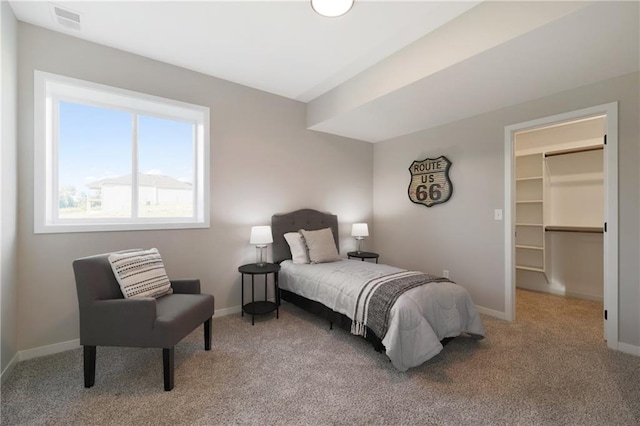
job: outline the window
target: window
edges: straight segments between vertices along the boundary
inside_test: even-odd
[[[209,108],[37,71],[35,71],[35,201],[35,233],[157,229],[200,228],[209,226]]]

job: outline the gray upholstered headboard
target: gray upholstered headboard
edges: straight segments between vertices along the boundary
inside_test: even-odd
[[[302,209],[293,212],[281,214],[276,214],[272,216],[273,250],[273,262],[278,263],[284,260],[291,259],[291,255],[288,244],[284,238],[284,234],[288,232],[296,232],[301,229],[310,230],[316,230],[330,227],[332,230],[335,242],[339,253],[339,241],[337,216],[332,214],[325,213],[310,209]]]

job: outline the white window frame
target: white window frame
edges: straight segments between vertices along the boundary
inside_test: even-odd
[[[209,108],[201,106],[86,81],[35,70],[34,79],[34,233],[54,233],[203,228],[210,227],[209,208],[210,167]],[[137,217],[137,161],[135,149],[136,142],[132,141],[132,218],[96,218],[58,219],[58,184],[57,131],[58,121],[54,114],[57,110],[53,104],[61,99],[82,104],[111,108],[131,113],[191,122],[195,124],[194,171],[193,194],[193,217],[159,218]]]

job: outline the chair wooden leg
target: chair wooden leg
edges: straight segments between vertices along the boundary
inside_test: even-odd
[[[95,382],[96,351],[96,346],[83,345],[84,363],[84,384],[85,388],[89,388],[93,386]]]
[[[169,348],[163,348],[163,360],[164,382],[164,391],[171,391],[174,386],[174,347]]]
[[[207,351],[211,350],[212,327],[212,318],[209,318],[208,320],[204,322],[204,334],[205,350]]]

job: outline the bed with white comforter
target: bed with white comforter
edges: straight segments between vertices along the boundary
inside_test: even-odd
[[[462,332],[477,337],[484,337],[484,330],[478,312],[469,295],[463,287],[451,282],[432,282],[411,289],[402,294],[391,307],[388,330],[384,336],[379,336],[393,365],[401,371],[417,366],[438,354],[443,348],[440,341],[445,338],[459,336]],[[278,280],[280,288],[317,302],[352,319],[360,291],[368,281],[403,270],[395,267],[356,260],[343,260],[334,262],[315,264],[295,264],[290,260],[283,260]]]
[[[419,365],[438,354],[442,349],[441,340],[465,333],[478,338],[484,337],[484,329],[476,308],[466,290],[460,285],[446,281],[423,284],[405,291],[391,305],[387,304],[385,309],[388,327],[383,336],[378,336],[385,348],[387,356],[398,370],[403,371]],[[323,263],[301,264],[292,262],[292,253],[283,235],[301,230],[320,230],[328,227],[332,230],[335,246],[339,252],[338,216],[309,209],[301,209],[293,212],[273,215],[271,221],[273,236],[273,260],[281,265],[279,276],[279,287],[304,301],[300,306],[307,306],[309,301],[319,304],[326,310],[353,319],[361,290],[371,285],[372,280],[404,271],[392,266],[356,260],[340,260]]]

